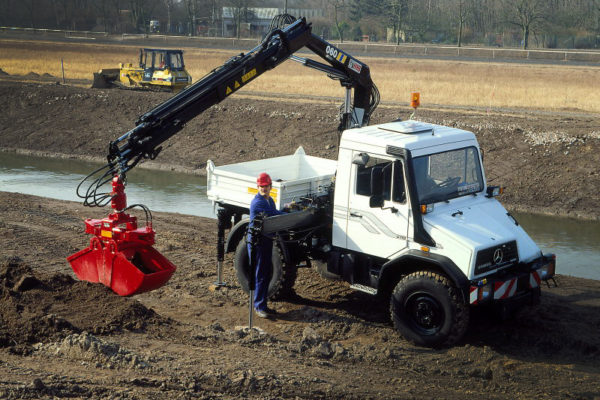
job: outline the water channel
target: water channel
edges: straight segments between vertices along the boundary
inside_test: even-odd
[[[600,224],[596,222],[520,213],[515,213],[516,218],[544,252],[551,252],[557,255],[558,272],[567,275],[600,280]],[[0,191],[15,192],[64,200],[83,201],[76,196],[75,190],[80,181],[90,172],[96,169],[99,165],[82,161],[55,159],[19,155],[0,152]],[[172,172],[151,171],[138,168],[129,172],[127,191],[128,204],[143,203],[153,211],[174,212],[211,218],[215,218],[212,205],[206,196],[206,181],[204,177]]]

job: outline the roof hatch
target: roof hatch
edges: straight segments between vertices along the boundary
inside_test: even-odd
[[[378,126],[378,129],[400,133],[405,134],[415,134],[422,133],[433,132],[433,126],[430,124],[412,120],[407,120],[405,121],[388,123],[384,124]]]

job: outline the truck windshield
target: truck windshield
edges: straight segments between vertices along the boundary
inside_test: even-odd
[[[442,201],[482,191],[484,187],[478,152],[475,146],[413,158],[413,167],[419,200],[419,204],[425,204]]]

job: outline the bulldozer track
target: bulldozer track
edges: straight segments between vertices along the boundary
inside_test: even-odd
[[[119,82],[115,81],[111,82],[110,82],[114,88],[117,88],[123,90],[139,91],[148,92],[156,92],[171,93],[175,92],[170,88],[167,88],[151,86],[128,86],[124,85]]]

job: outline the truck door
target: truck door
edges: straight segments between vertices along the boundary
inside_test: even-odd
[[[401,161],[388,158],[379,155],[354,152],[354,160],[365,160],[364,165],[360,162],[353,162],[350,183],[347,231],[347,248],[364,253],[384,258],[388,258],[407,246],[407,238],[409,223],[409,207],[407,201],[404,168]]]

